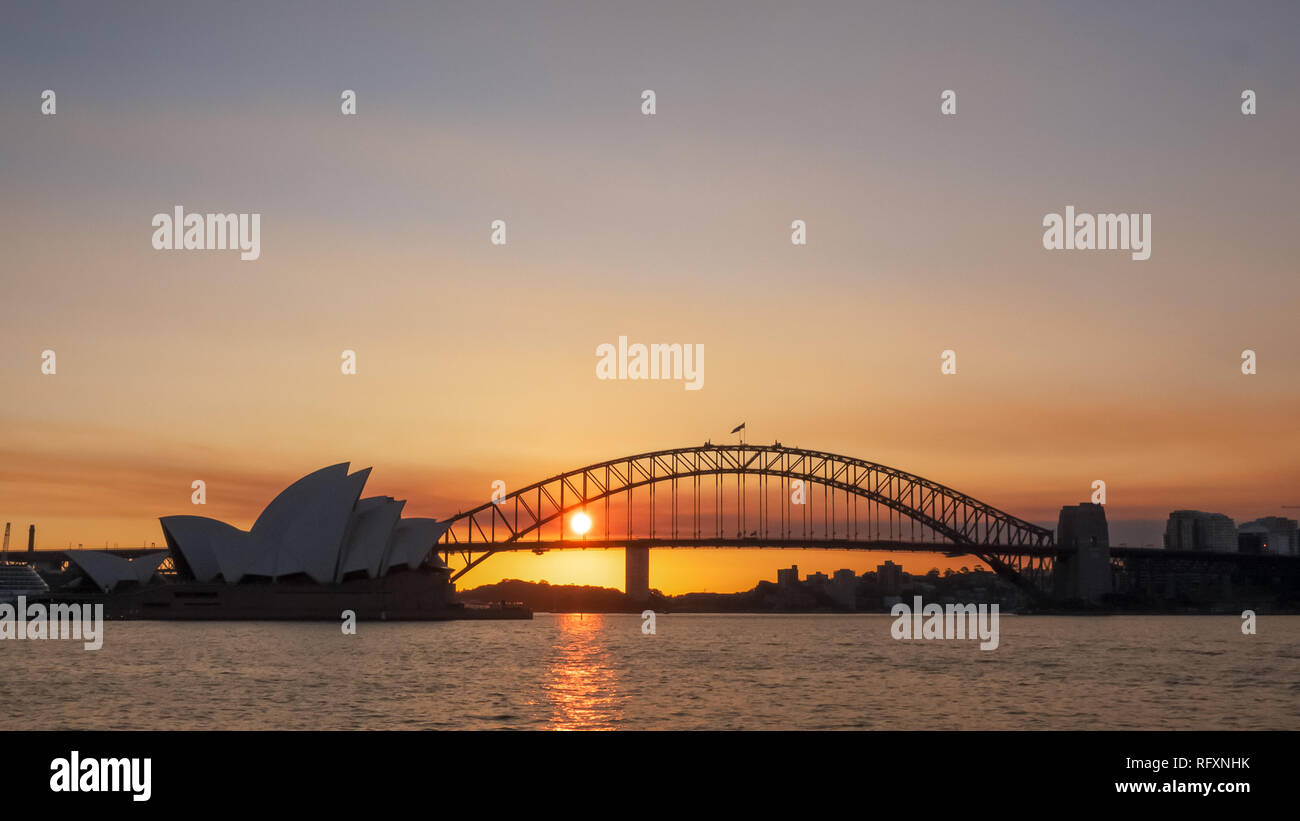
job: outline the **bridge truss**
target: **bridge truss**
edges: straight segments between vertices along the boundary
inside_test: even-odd
[[[1045,590],[1057,552],[1052,531],[1013,516],[937,482],[887,466],[829,453],[777,444],[704,445],[651,452],[597,463],[552,476],[453,517],[439,549],[448,563],[457,555],[462,562],[452,579],[457,579],[497,552],[527,549],[540,553],[551,549],[653,547],[766,547],[928,551],[975,556],[999,574],[1036,596]],[[589,514],[596,526],[580,537],[565,533],[566,518],[579,511]]]

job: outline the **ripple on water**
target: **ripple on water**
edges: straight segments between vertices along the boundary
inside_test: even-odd
[[[1027,728],[1042,729],[1300,729],[1300,617],[1280,617],[1267,640],[1242,636],[1231,621],[1181,617],[1021,618],[1003,620],[998,651],[980,652],[977,642],[894,642],[888,618],[837,615],[740,617],[661,615],[655,636],[642,635],[638,614],[581,617],[545,614],[527,623],[366,624],[356,637],[344,637],[330,626],[307,624],[177,624],[129,622],[109,624],[103,648],[91,656],[62,642],[0,642],[0,705],[23,702],[22,712],[0,708],[0,729],[99,728],[148,729],[161,721],[178,728],[403,728],[856,729]],[[1238,701],[1231,682],[1250,680],[1252,698]]]

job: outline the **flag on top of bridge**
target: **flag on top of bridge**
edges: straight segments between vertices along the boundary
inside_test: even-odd
[[[733,434],[745,429],[745,423],[742,423],[736,427],[732,429],[731,433]]]

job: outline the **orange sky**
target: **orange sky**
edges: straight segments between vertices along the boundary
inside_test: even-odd
[[[615,456],[704,442],[747,420],[751,437],[872,460],[936,480],[1026,519],[1048,523],[1105,479],[1114,541],[1151,539],[1170,509],[1203,508],[1246,520],[1300,503],[1300,279],[1295,275],[1296,53],[1281,24],[1190,9],[1176,38],[1144,9],[1090,9],[1106,37],[1080,37],[1074,11],[1022,8],[1016,19],[957,4],[935,22],[902,6],[831,5],[822,14],[518,10],[508,31],[480,11],[398,10],[382,17],[311,19],[263,8],[232,22],[203,9],[177,10],[185,58],[131,15],[92,11],[82,27],[33,12],[24,41],[6,59],[0,204],[0,521],[13,521],[19,545],[34,521],[43,547],[158,542],[157,516],[190,512],[190,482],[208,482],[207,514],[245,527],[280,488],[309,471],[341,460],[375,468],[367,491],[408,498],[407,514],[445,517],[487,499],[494,478],[512,487]],[[700,551],[653,555],[651,584],[668,592],[745,589],[791,562],[808,571],[875,567],[879,556]],[[262,213],[261,259],[242,263],[236,253],[153,251],[150,218],[179,204],[191,210]],[[1065,209],[1152,213],[1153,256],[1043,250],[1042,216]],[[704,344],[705,386],[596,380],[596,347],[618,340]],[[622,586],[621,556],[497,556],[461,581],[464,587],[506,576]],[[339,89],[358,89],[359,115],[339,116]],[[1239,92],[1260,90],[1260,115],[1240,115]],[[58,115],[39,114],[39,90],[59,90]],[[940,90],[958,90],[957,115],[938,114]],[[488,243],[493,219],[509,222],[507,246]],[[808,245],[790,245],[791,220],[807,221]],[[642,89],[658,91],[658,114],[640,114]],[[339,374],[342,350],[357,351],[358,374]],[[942,350],[957,351],[958,374],[939,374]],[[1239,372],[1244,348],[1258,352],[1258,374]],[[57,351],[57,375],[40,373],[43,350]]]

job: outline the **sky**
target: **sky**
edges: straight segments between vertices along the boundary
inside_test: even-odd
[[[1245,521],[1300,504],[1300,291],[1294,243],[1300,121],[1300,9],[1289,3],[544,3],[39,4],[4,10],[0,57],[0,519],[13,522],[18,545],[33,522],[42,548],[160,543],[159,515],[199,512],[246,528],[275,493],[306,472],[341,461],[375,469],[366,490],[408,499],[406,514],[444,517],[486,501],[497,478],[510,488],[612,457],[715,440],[745,420],[750,442],[778,441],[900,467],[1047,526],[1104,479],[1113,542],[1156,543],[1169,510],[1196,507]],[[918,572],[972,561],[812,551],[655,551],[650,584],[667,592],[742,590],[796,561],[802,570],[869,569],[889,557]],[[179,205],[190,211],[261,213],[261,258],[242,262],[235,251],[155,251],[151,217]],[[1042,219],[1071,205],[1081,212],[1152,214],[1152,258],[1134,262],[1125,251],[1045,251]],[[618,340],[704,344],[704,383],[597,380],[595,349]],[[496,556],[460,580],[462,588],[507,577],[622,587],[620,553]],[[207,482],[207,506],[190,505],[192,480]],[[791,221],[806,221],[808,244],[791,245]],[[1241,114],[1241,90],[1256,91],[1258,114]],[[342,90],[356,90],[357,115],[341,115]],[[341,351],[356,351],[357,374],[340,373]],[[507,245],[488,241],[496,219],[508,223]],[[943,350],[956,352],[957,374],[939,373]],[[56,114],[41,114],[42,90],[57,92]],[[1258,373],[1240,372],[1244,349],[1257,352]],[[940,114],[943,90],[956,91],[956,114]],[[42,374],[42,351],[56,351],[57,373]],[[656,91],[656,113],[641,113],[644,89]]]

